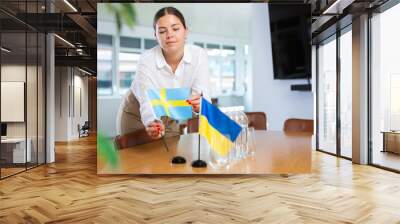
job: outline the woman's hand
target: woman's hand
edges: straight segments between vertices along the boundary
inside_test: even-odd
[[[146,128],[147,134],[153,139],[158,139],[162,137],[165,131],[165,128],[162,122],[156,120],[149,123]]]
[[[188,102],[188,103],[192,105],[193,110],[197,113],[199,112],[200,106],[200,102],[201,96],[199,95],[193,95],[191,99],[186,101]]]

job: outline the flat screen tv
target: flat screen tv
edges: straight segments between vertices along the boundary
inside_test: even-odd
[[[270,27],[271,33],[274,79],[311,79],[311,6],[308,4],[278,4],[269,4]]]

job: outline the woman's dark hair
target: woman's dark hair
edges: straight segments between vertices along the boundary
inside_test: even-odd
[[[161,17],[169,14],[174,15],[180,20],[186,30],[186,27],[185,20],[181,12],[177,9],[173,7],[165,7],[161,9],[155,14],[153,22],[153,27],[155,31],[156,29],[156,24],[157,22]]]

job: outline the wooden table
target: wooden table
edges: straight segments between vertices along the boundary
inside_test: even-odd
[[[169,151],[166,150],[161,140],[146,144],[124,149],[118,151],[120,158],[120,164],[119,168],[113,169],[105,165],[98,156],[98,174],[102,175],[107,174],[272,174],[301,173],[310,172],[311,168],[311,135],[306,133],[287,133],[279,131],[255,131],[256,147],[255,156],[251,157],[229,164],[229,166],[221,167],[211,166],[209,162],[207,168],[191,168],[191,162],[197,158],[198,140],[198,134],[196,133],[167,139]],[[202,137],[201,144],[201,158],[206,161],[209,161],[208,152],[209,148],[204,139]],[[178,154],[184,156],[188,163],[181,165],[175,165],[171,164],[171,158]]]

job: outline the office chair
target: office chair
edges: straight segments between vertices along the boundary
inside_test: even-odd
[[[88,133],[90,128],[89,121],[85,121],[84,125],[83,125],[80,127],[79,123],[78,126],[79,138],[82,137],[86,137],[90,134]]]
[[[129,133],[121,135],[116,136],[114,140],[115,143],[118,149],[122,149],[132,147],[136,145],[138,145],[148,143],[154,141],[147,133],[145,129],[143,128],[144,129],[139,129]]]
[[[286,132],[306,132],[313,133],[313,120],[308,119],[304,119],[290,118],[285,121],[284,124],[283,130]]]
[[[263,112],[245,112],[246,115],[248,119],[248,126],[250,127],[254,127],[255,130],[267,130],[267,118],[265,113]]]

